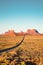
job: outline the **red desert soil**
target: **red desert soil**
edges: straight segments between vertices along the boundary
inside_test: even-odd
[[[39,63],[41,63],[41,65],[43,64],[43,34],[41,34],[36,30],[37,29],[27,30],[27,32],[22,32],[20,34],[19,33],[15,33],[13,30],[11,30],[6,33],[2,35],[0,35],[0,51],[2,49],[11,47],[17,44],[22,40],[25,33],[25,37],[24,40],[21,45],[16,48],[7,52],[9,52],[4,54],[6,56],[4,56],[4,62],[7,56],[6,55],[8,54],[9,55],[11,54],[11,57],[7,57],[11,59],[11,57],[15,60],[15,62],[13,61],[14,64],[16,62],[16,60],[18,60],[20,58],[20,59],[23,59],[24,61],[31,61],[31,62],[35,62],[36,64],[39,65]],[[0,58],[2,58],[2,60],[0,59],[0,62],[3,61],[3,53],[2,53],[2,56]],[[12,57],[12,54],[14,56],[16,55],[16,57]],[[8,61],[9,65],[11,64]],[[7,59],[5,63],[7,62]],[[9,53],[11,53],[9,54]],[[19,54],[17,55],[17,54]],[[15,59],[17,59],[15,60]],[[11,62],[12,63],[12,62]],[[13,64],[12,65],[13,65]]]

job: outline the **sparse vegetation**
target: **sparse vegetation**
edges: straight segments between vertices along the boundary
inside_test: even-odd
[[[7,52],[0,53],[0,65],[29,65],[27,64],[34,65],[43,65],[43,36],[30,36],[32,35],[28,36],[29,35],[25,36],[24,40],[21,45],[14,50],[11,50]],[[4,36],[6,37],[1,36],[3,37],[0,36],[0,50],[6,48],[12,47],[12,46],[16,45],[16,43],[20,42],[23,37],[23,36],[9,37]]]

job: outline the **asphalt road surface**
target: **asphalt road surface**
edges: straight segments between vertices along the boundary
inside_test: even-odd
[[[18,43],[14,46],[12,47],[0,50],[0,53],[9,51],[16,48],[21,45],[24,40],[25,36],[25,34],[23,38],[19,43]]]

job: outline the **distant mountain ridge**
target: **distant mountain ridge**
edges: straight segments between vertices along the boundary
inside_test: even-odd
[[[11,36],[22,35],[28,35],[26,34],[33,35],[39,35],[40,33],[35,29],[29,29],[25,32],[21,31],[22,32],[15,32],[14,30],[10,30],[7,32],[6,32],[3,34],[1,35],[7,35]]]

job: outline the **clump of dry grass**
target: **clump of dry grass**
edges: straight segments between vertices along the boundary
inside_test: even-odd
[[[4,65],[2,64],[7,65],[18,65],[16,64],[21,65],[19,64],[24,65],[22,64],[26,65],[26,62],[32,62],[37,64],[35,65],[40,65],[41,64],[42,65],[43,63],[43,36],[38,36],[40,35],[36,36],[34,36],[30,35],[32,36],[26,35],[24,39],[24,40],[20,46],[13,50],[8,52],[2,53],[2,55],[0,57],[0,65]],[[23,36],[18,36],[14,37],[0,37],[0,49],[8,48],[12,46],[16,45],[16,43],[20,42],[22,40]],[[8,47],[8,45],[9,45],[9,46]]]

